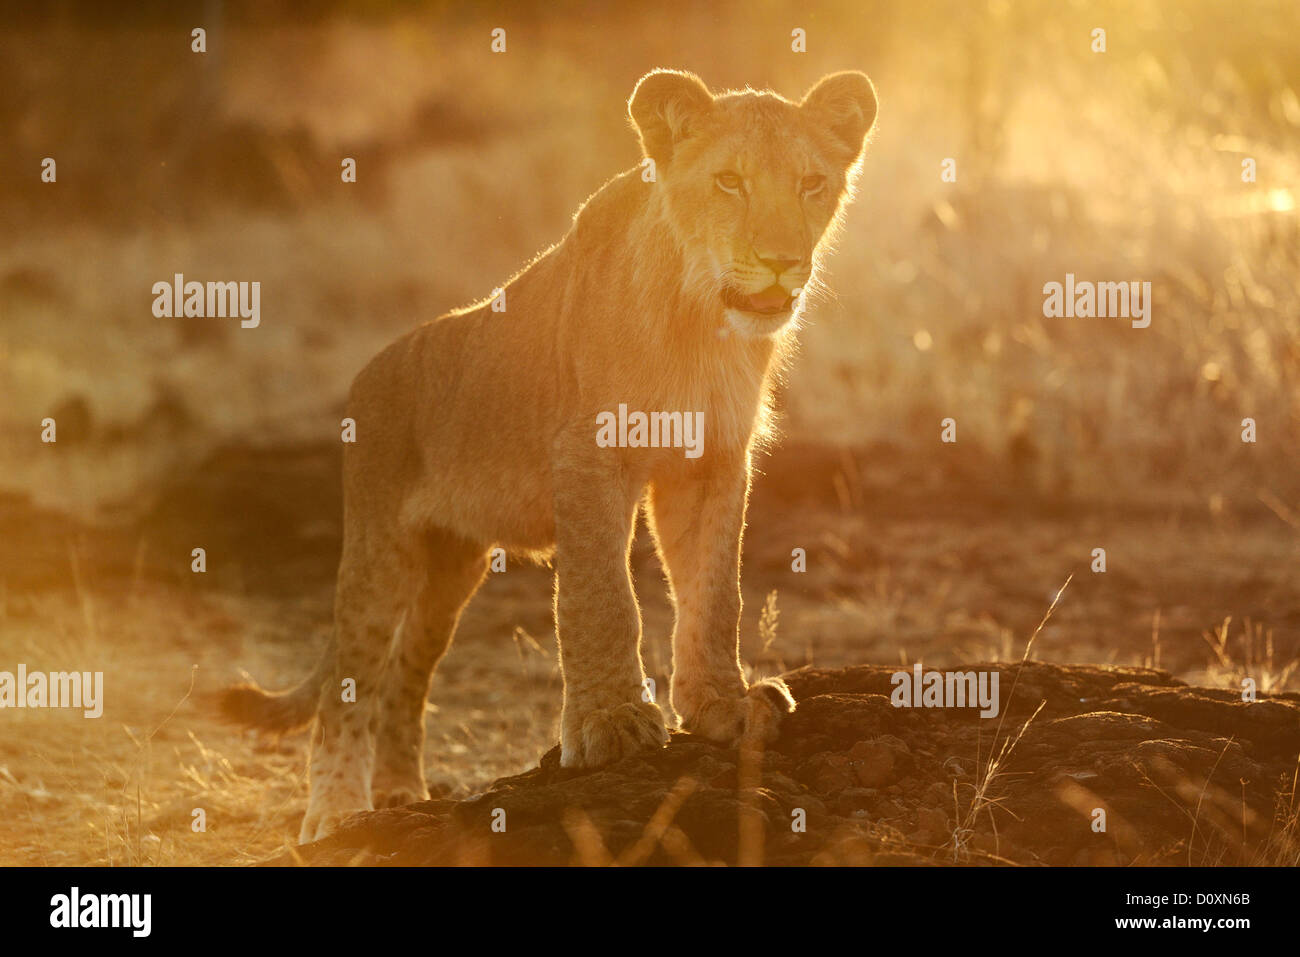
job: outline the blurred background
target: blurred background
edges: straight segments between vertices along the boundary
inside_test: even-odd
[[[109,714],[147,732],[184,698],[193,663],[213,686],[243,664],[271,685],[301,676],[327,624],[339,536],[338,423],[349,380],[380,347],[416,323],[484,295],[565,232],[576,205],[639,157],[624,105],[638,77],[655,66],[694,70],[713,88],[769,87],[795,100],[826,71],[867,71],[881,96],[878,128],[827,281],[837,296],[814,311],[779,400],[784,441],[762,461],[746,541],[745,655],[761,670],[852,661],[1015,659],[1062,582],[1075,575],[1034,655],[1060,660],[1159,665],[1190,679],[1236,687],[1244,673],[1275,689],[1294,686],[1300,622],[1300,9],[1292,2],[937,2],[380,3],[106,4],[55,1],[0,16],[0,662],[111,662]],[[549,744],[558,707],[548,570],[524,569],[488,582],[435,686],[431,739],[449,794],[528,766]],[[170,728],[182,774],[125,738],[117,770],[91,772],[107,839],[46,787],[88,744],[84,722],[49,742],[47,765],[18,790],[30,821],[63,813],[73,860],[149,860],[148,821],[115,823],[122,789],[155,775],[157,821],[186,806],[185,789],[226,783],[231,808],[274,838],[294,809],[267,811],[262,788],[299,800],[301,754],[290,746],[238,768],[203,735],[221,736],[196,709],[188,726]],[[153,318],[151,285],[178,272],[197,280],[260,280],[262,324]],[[1154,319],[1145,330],[1111,319],[1044,319],[1042,285],[1069,274],[1092,281],[1150,281]],[[634,554],[646,613],[648,667],[666,681],[669,613],[644,534]],[[209,549],[206,578],[188,567],[194,545]],[[940,419],[958,420],[958,443],[939,443]],[[524,674],[507,701],[498,689],[502,671]],[[43,417],[57,418],[58,444],[40,443]],[[357,159],[357,183],[340,182],[341,158]],[[790,572],[794,547],[809,551],[808,573]],[[1095,547],[1108,549],[1106,574],[1089,570]],[[39,180],[45,156],[57,159],[57,183]],[[191,52],[192,28],[205,28],[207,53]],[[506,29],[506,53],[489,51],[494,27]],[[1257,421],[1258,442],[1240,441],[1244,417]],[[792,29],[807,31],[807,53],[791,52]],[[956,182],[941,181],[944,159],[956,160]],[[1244,159],[1255,160],[1257,182],[1242,182]]]
[[[93,3],[48,3],[35,21],[9,16],[0,44],[4,232],[0,276],[4,329],[3,475],[71,508],[99,507],[227,439],[273,441],[317,436],[351,376],[380,344],[417,321],[478,297],[562,234],[576,205],[639,156],[623,106],[638,76],[657,65],[692,69],[716,89],[750,85],[797,97],[827,70],[865,69],[881,91],[880,125],[831,275],[839,300],[816,315],[783,401],[787,434],[853,446],[882,442],[933,454],[939,418],[960,415],[960,456],[1062,495],[1147,495],[1156,483],[1201,502],[1295,482],[1300,418],[1296,190],[1300,181],[1300,61],[1294,3],[921,3],[579,4],[208,3],[183,14],[164,2],[110,10]],[[150,284],[184,270],[197,278],[260,278],[264,326],[251,334],[224,323],[154,321]],[[1156,320],[1144,331],[1119,322],[1043,319],[1041,286],[1069,272],[1082,279],[1152,281]],[[85,468],[31,454],[32,422],[64,409],[84,428]],[[1242,447],[1242,417],[1258,419],[1260,443]],[[507,53],[488,55],[492,27],[507,29]],[[58,184],[38,180],[42,157],[58,159]],[[358,159],[358,183],[340,183],[341,157]],[[206,28],[208,53],[191,53],[188,32]],[[808,53],[791,53],[792,28],[808,31]],[[941,182],[940,162],[956,159],[957,182]],[[1256,160],[1258,182],[1242,183],[1242,159]],[[1106,53],[1091,52],[1093,28],[1106,29]]]

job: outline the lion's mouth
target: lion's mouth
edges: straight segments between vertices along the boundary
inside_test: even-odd
[[[724,287],[721,296],[725,305],[734,309],[765,316],[779,315],[789,311],[793,305],[794,295],[778,285],[775,284],[755,294],[744,294],[730,286]]]

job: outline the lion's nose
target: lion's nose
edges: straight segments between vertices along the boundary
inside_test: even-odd
[[[799,264],[801,260],[797,258],[765,258],[760,256],[759,261],[773,271],[774,274],[779,277],[782,273]]]

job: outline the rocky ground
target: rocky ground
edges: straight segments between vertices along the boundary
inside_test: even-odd
[[[998,479],[978,458],[955,457],[939,471],[886,448],[839,450],[788,442],[760,462],[745,540],[741,655],[751,678],[786,673],[801,703],[782,737],[758,762],[679,734],[667,750],[588,775],[559,771],[556,753],[562,687],[552,621],[553,569],[512,561],[472,601],[430,693],[425,768],[434,803],[371,816],[318,848],[294,845],[307,800],[305,737],[257,738],[220,723],[210,695],[247,671],[269,688],[291,687],[309,671],[328,632],[341,529],[338,444],[227,448],[174,475],[131,508],[92,524],[19,495],[0,495],[0,669],[104,671],[104,717],[90,722],[70,712],[6,711],[0,742],[0,863],[229,865],[268,861],[476,862],[713,861],[769,862],[1300,863],[1296,825],[1297,679],[1300,668],[1300,535],[1265,503],[1224,505],[1065,502]],[[888,705],[889,675],[920,662],[928,669],[1000,668],[1003,716],[981,720],[971,711],[896,710]],[[643,616],[645,668],[661,690],[670,684],[672,610],[648,534],[639,531],[631,562]],[[1260,688],[1258,703],[1239,701],[1244,678]],[[207,572],[192,571],[194,547],[207,549]],[[1032,636],[1031,661],[1015,688],[1015,672]],[[491,831],[493,809],[505,809],[505,832]],[[1105,574],[1091,558],[1097,545],[1109,553]],[[1095,807],[1106,811],[1105,831],[1092,831]],[[208,830],[193,830],[195,809],[205,810]]]
[[[1276,694],[1248,703],[1232,692],[1188,686],[1159,670],[1034,663],[1001,667],[1002,716],[981,719],[975,710],[893,708],[889,667],[802,668],[786,676],[799,704],[776,743],[763,752],[722,748],[680,732],[667,747],[591,773],[561,769],[556,747],[531,771],[495,782],[485,793],[464,801],[440,800],[359,815],[328,840],[277,855],[271,863],[429,865],[467,863],[534,865],[621,863],[907,864],[938,863],[1093,864],[1263,864],[1293,861],[1296,851],[1295,757],[1300,750],[1300,694]]]

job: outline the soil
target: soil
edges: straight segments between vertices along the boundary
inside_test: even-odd
[[[280,861],[565,863],[609,860],[768,863],[1277,863],[1298,860],[1295,785],[1300,723],[1294,689],[1300,644],[1299,535],[1266,505],[1234,502],[1215,508],[1167,494],[1156,504],[1063,499],[973,456],[920,464],[888,448],[841,449],[789,442],[759,460],[745,541],[742,655],[751,676],[786,673],[801,705],[758,765],[743,768],[736,752],[676,733],[670,748],[588,775],[559,770],[555,748],[562,690],[551,618],[552,570],[510,560],[472,602],[430,692],[425,772],[436,802],[369,815],[319,847],[294,846],[307,791],[304,738],[262,739],[219,723],[209,695],[247,670],[268,687],[289,687],[308,673],[328,631],[341,525],[337,445],[230,446],[161,483],[152,495],[92,522],[38,506],[22,495],[0,496],[0,668],[104,670],[104,717],[93,721],[57,712],[9,711],[0,745],[0,844],[6,864],[229,864]],[[888,676],[922,661],[926,670],[999,670],[1003,713],[983,720],[970,710],[893,709]],[[645,668],[667,697],[672,612],[652,545],[641,530],[631,560],[643,615]],[[191,571],[191,549],[206,548],[207,572]],[[1092,570],[1094,548],[1107,549],[1106,572]],[[490,830],[496,807],[505,809],[505,832]],[[1255,704],[1241,701],[1246,679],[1259,689]],[[1030,662],[1015,680],[1031,634]],[[208,830],[192,827],[201,807]]]
[[[591,773],[561,769],[557,747],[525,774],[505,778],[469,801],[440,800],[359,815],[332,838],[276,857],[273,863],[429,865],[468,863],[555,865],[574,863],[764,863],[770,865],[976,863],[1087,865],[1262,863],[1284,836],[1275,818],[1277,790],[1289,786],[1300,744],[1300,694],[1271,695],[1247,704],[1230,692],[1188,687],[1163,672],[1147,669],[1030,664],[1001,668],[1003,695],[1015,684],[1013,701],[1001,720],[958,708],[918,709],[891,706],[891,668],[878,666],[797,670],[786,677],[800,704],[776,742],[762,753],[719,747],[685,733],[674,734],[669,747]],[[997,664],[979,663],[970,670],[998,669]]]

